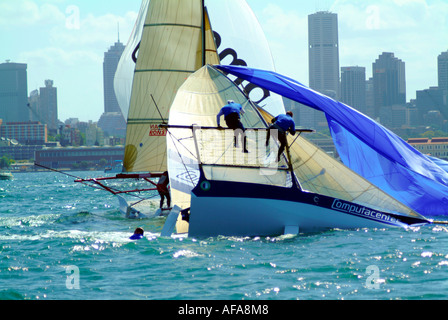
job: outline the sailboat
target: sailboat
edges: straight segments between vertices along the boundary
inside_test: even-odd
[[[8,170],[0,169],[0,180],[12,180],[13,178],[13,177],[12,173]]]
[[[215,0],[211,1],[197,0],[143,0],[136,26],[120,61],[115,80],[117,95],[123,114],[127,116],[127,130],[125,152],[123,163],[123,172],[113,177],[75,180],[78,182],[102,188],[118,197],[121,211],[129,218],[144,218],[169,214],[170,208],[155,211],[156,181],[167,169],[166,130],[159,125],[168,123],[169,110],[178,89],[189,76],[204,65],[209,64],[218,65],[222,59],[236,65],[251,65],[257,67],[272,68],[273,64],[264,36],[254,15],[245,1],[237,0]],[[281,99],[265,90],[259,99],[280,110],[284,109]],[[141,184],[122,190],[116,187],[116,180],[143,181],[147,186]],[[128,87],[129,80],[125,73],[134,63],[135,67],[132,78],[132,86]],[[253,44],[249,46],[248,33],[254,35],[251,40]],[[246,91],[256,91],[254,86],[249,86]],[[238,23],[229,26],[229,22],[237,19]],[[213,18],[213,30],[210,22]]]
[[[172,183],[173,200],[182,213],[173,212],[168,216],[167,223],[177,219],[175,227],[177,233],[187,233],[191,237],[230,236],[275,236],[285,234],[294,234],[338,228],[372,228],[395,227],[405,228],[427,224],[429,220],[390,196],[319,149],[302,137],[289,137],[289,147],[280,162],[273,161],[277,152],[266,147],[265,143],[268,124],[272,116],[268,112],[251,101],[243,91],[219,69],[226,70],[225,66],[214,66],[206,65],[189,77],[179,89],[170,111],[169,124],[162,126],[167,129],[168,161],[170,176],[178,177]],[[234,147],[232,130],[216,129],[216,115],[229,98],[241,104],[244,111],[241,120],[246,129],[249,153],[245,154]],[[300,128],[299,133],[310,132]]]

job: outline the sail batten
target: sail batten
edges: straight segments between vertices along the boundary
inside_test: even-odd
[[[171,23],[159,23],[155,24],[145,24],[144,27],[154,27],[167,26],[182,27],[193,28],[202,29],[202,27],[200,26],[195,25],[191,24],[187,24]]]

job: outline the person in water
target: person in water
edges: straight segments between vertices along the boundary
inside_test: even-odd
[[[161,198],[160,203],[160,209],[162,209],[164,202],[166,196],[167,201],[167,205],[169,209],[171,204],[171,200],[170,193],[168,188],[169,182],[169,176],[167,171],[165,171],[159,179],[158,183],[157,184],[157,189],[159,194]]]
[[[132,240],[139,240],[143,238],[144,236],[144,230],[141,228],[139,227],[135,229],[134,234],[129,238]]]
[[[220,119],[223,115],[227,125],[231,129],[235,130],[234,139],[234,147],[238,147],[237,137],[240,133],[242,135],[241,139],[243,144],[243,152],[248,154],[247,146],[247,142],[245,134],[245,129],[240,119],[240,114],[244,113],[242,109],[242,104],[236,103],[232,100],[228,100],[226,105],[221,109],[217,116],[217,122],[218,128],[222,128],[220,124]]]
[[[272,120],[272,125],[268,129],[267,133],[266,146],[268,146],[271,133],[271,130],[276,129],[278,132],[278,141],[280,142],[280,146],[278,152],[278,163],[280,160],[281,154],[282,154],[287,144],[286,132],[290,132],[293,136],[296,133],[295,128],[295,123],[293,119],[293,114],[290,110],[285,114],[281,114],[276,117]]]

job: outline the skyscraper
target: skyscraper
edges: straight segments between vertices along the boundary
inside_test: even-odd
[[[104,112],[98,122],[98,126],[106,133],[113,136],[120,136],[124,137],[126,133],[126,122],[123,116],[115,94],[114,85],[114,79],[118,64],[125,47],[119,40],[104,54],[103,71],[104,93]]]
[[[40,117],[40,121],[48,125],[48,129],[54,133],[58,130],[58,120],[57,97],[57,88],[53,86],[53,80],[45,80],[45,87],[41,87],[40,90],[38,113]]]
[[[30,121],[30,111],[27,105],[28,104],[27,81],[27,64],[11,63],[7,62],[7,63],[0,64],[0,119],[3,119],[3,123],[8,122],[23,122]]]
[[[118,102],[116,98],[114,87],[114,79],[118,64],[125,47],[119,40],[104,54],[103,71],[104,95],[104,112],[121,112]]]
[[[338,18],[337,14],[325,11],[322,11],[308,16],[309,53],[309,86],[313,89],[319,92],[336,99],[339,99],[339,55],[338,32]]]
[[[365,67],[352,66],[350,67],[341,67],[341,101],[363,113],[367,115],[366,100],[366,71]]]
[[[309,87],[315,90],[330,97],[338,100],[340,95],[339,68],[338,22],[337,14],[331,13],[327,11],[321,11],[308,16],[309,60]],[[300,124],[317,130],[326,128],[327,124],[325,116],[322,112],[312,109],[308,109],[301,113]],[[304,119],[308,119],[304,124]]]
[[[379,118],[380,114],[381,108],[386,107],[390,107],[394,105],[404,105],[406,102],[406,92],[405,69],[405,63],[401,60],[395,57],[393,53],[383,52],[376,61],[372,64],[373,74],[374,100],[374,116]]]
[[[448,51],[441,53],[438,57],[438,86],[441,90],[445,91],[444,92],[446,98],[448,94]],[[446,100],[445,103],[448,103]]]

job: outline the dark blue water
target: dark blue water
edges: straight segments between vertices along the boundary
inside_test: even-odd
[[[385,229],[335,230],[315,234],[270,238],[240,238],[224,237],[201,239],[159,237],[165,219],[139,220],[126,220],[118,210],[118,201],[106,192],[74,183],[73,179],[57,173],[15,174],[14,181],[0,181],[0,300],[18,299],[43,300],[150,299],[229,300],[342,300],[379,299],[383,300],[410,299],[448,299],[448,229],[444,226],[431,225],[412,230]],[[128,240],[137,226],[145,229],[145,239],[138,241]],[[79,177],[100,176],[100,172],[78,173]],[[154,209],[158,204],[158,199],[154,198]]]

